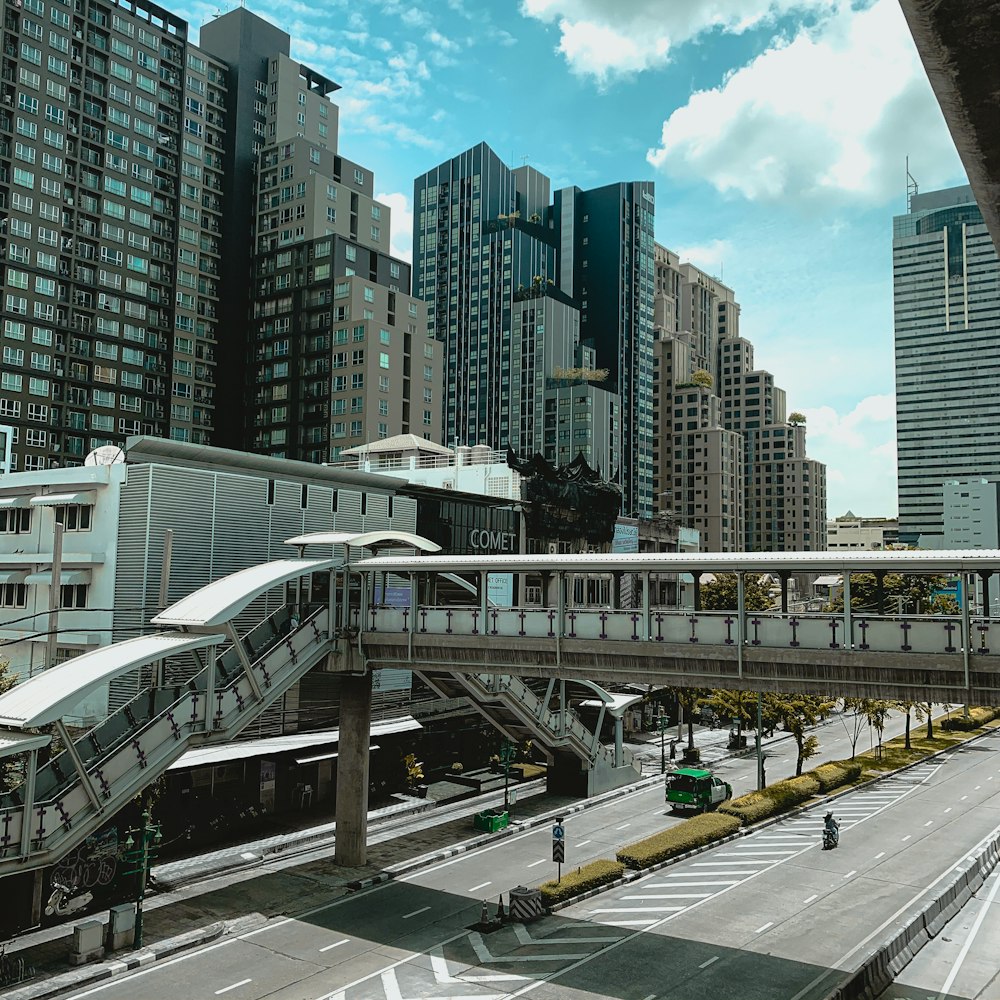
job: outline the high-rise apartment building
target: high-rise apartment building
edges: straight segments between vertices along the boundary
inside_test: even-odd
[[[252,447],[282,457],[330,460],[344,447],[407,430],[436,438],[440,393],[439,347],[426,337],[422,303],[409,297],[409,267],[389,254],[389,209],[373,200],[371,173],[337,153],[338,108],[328,99],[338,85],[289,57],[289,35],[240,7],[204,25],[199,47],[189,42],[187,23],[161,7],[103,0],[30,0],[5,7],[0,92],[0,252],[3,262],[0,423],[13,427],[12,468],[30,470],[79,463],[91,449],[140,433],[186,441]]]
[[[654,479],[659,508],[671,511],[684,523],[699,529],[705,551],[821,550],[825,543],[826,491],[825,466],[805,456],[805,429],[799,420],[787,420],[785,391],[775,386],[772,373],[755,368],[753,345],[739,334],[739,309],[732,290],[659,245],[655,249],[656,275],[655,420],[658,431]]]
[[[899,541],[928,548],[941,547],[944,541],[943,496],[945,484],[954,479],[1000,478],[1000,361],[996,349],[1000,315],[1000,263],[970,187],[963,187],[912,195],[907,214],[894,218],[893,253]]]
[[[531,167],[509,168],[484,142],[417,177],[414,189],[414,293],[428,304],[428,329],[445,347],[445,442],[453,446],[483,444],[495,449],[511,446],[522,455],[536,452],[561,465],[582,452],[589,463],[623,484],[624,510],[652,513],[652,184],[618,184],[588,192],[569,187],[550,198],[550,181]]]

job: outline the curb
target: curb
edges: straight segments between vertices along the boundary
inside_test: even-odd
[[[110,960],[88,966],[4,993],[5,1000],[42,1000],[110,978],[156,962],[186,949],[210,942],[222,936],[225,931],[225,923],[219,922],[161,941],[151,948],[129,954],[121,959]]]

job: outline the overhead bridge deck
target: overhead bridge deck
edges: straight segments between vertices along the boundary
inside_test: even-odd
[[[632,682],[678,686],[716,687],[983,704],[1000,702],[1000,620],[972,615],[967,604],[960,615],[887,614],[851,605],[850,575],[900,573],[978,577],[986,588],[985,606],[989,606],[988,579],[1000,571],[1000,551],[889,552],[677,554],[373,558],[355,562],[351,569],[369,579],[368,594],[380,576],[391,575],[410,580],[411,605],[404,607],[367,606],[358,623],[360,648],[370,665],[460,672],[513,673],[525,677],[585,678],[599,683]],[[743,575],[772,573],[785,580],[793,573],[841,573],[846,581],[844,611],[812,614],[747,611],[743,605]],[[685,572],[697,579],[708,573],[738,573],[737,609],[712,612],[657,607],[650,604],[651,580]],[[567,584],[576,576],[637,576],[642,600],[633,608],[572,607],[566,603]],[[549,604],[497,609],[485,600],[487,576],[498,572],[544,578]],[[447,572],[480,581],[478,603],[445,605],[434,600],[433,578]]]

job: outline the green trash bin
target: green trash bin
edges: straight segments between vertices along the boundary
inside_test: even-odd
[[[484,811],[474,814],[473,821],[474,829],[486,832],[496,832],[503,829],[509,825],[509,815],[506,811],[498,814],[489,811]]]

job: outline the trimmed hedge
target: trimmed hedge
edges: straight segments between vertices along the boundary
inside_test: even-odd
[[[741,824],[737,818],[716,812],[694,816],[678,825],[635,843],[623,847],[617,851],[617,860],[629,868],[636,869],[647,868],[660,862],[721,839],[736,832]]]
[[[862,768],[861,764],[855,760],[830,761],[814,769],[809,773],[814,776],[819,784],[821,792],[825,793],[855,780],[860,777]]]
[[[550,906],[587,891],[612,882],[624,875],[624,865],[610,860],[601,859],[589,863],[563,876],[560,882],[549,881],[539,886],[544,906]]]
[[[949,731],[969,731],[977,729],[998,717],[998,709],[986,707],[970,708],[968,718],[962,715],[945,719],[941,724],[941,729]]]
[[[760,791],[755,791],[720,805],[719,811],[739,819],[742,825],[748,825],[773,815],[786,811],[816,796],[820,790],[820,782],[809,773],[797,777],[777,782]]]

